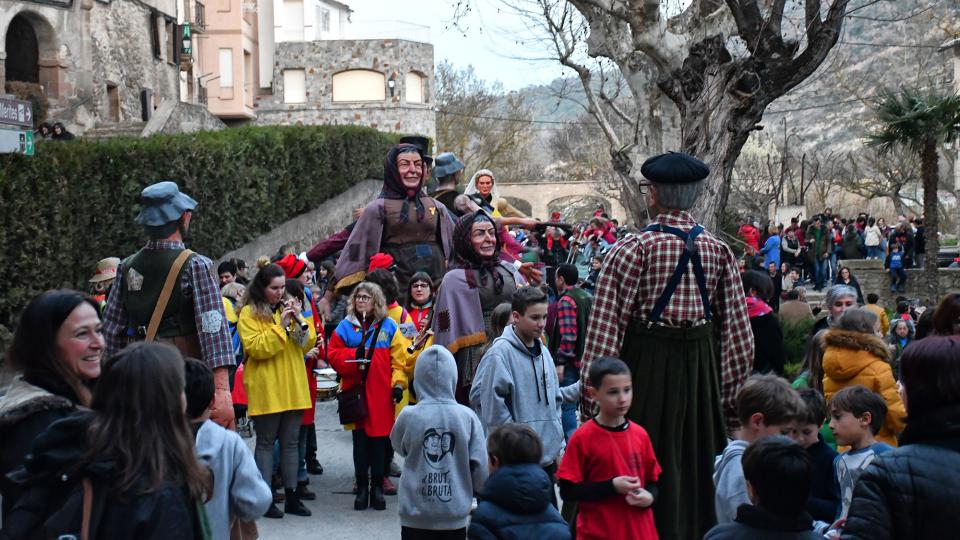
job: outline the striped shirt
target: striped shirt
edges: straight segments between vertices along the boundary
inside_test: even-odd
[[[651,231],[628,236],[617,243],[605,257],[594,295],[594,302],[586,336],[582,374],[584,385],[592,360],[602,356],[619,357],[629,321],[648,317],[676,268],[685,243],[673,234]],[[753,362],[754,342],[736,259],[727,245],[709,232],[705,231],[696,238],[696,246],[702,260],[715,328],[719,328],[721,348],[719,361],[722,405],[728,417],[733,413],[736,393],[750,371]],[[663,312],[660,322],[673,327],[703,319],[706,314],[691,263]],[[697,224],[686,211],[670,211],[657,216],[653,222],[688,231]],[[595,414],[596,408],[585,392],[583,398],[583,412],[589,415]]]

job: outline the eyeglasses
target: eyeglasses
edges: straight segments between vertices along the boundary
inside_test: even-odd
[[[357,295],[356,297],[355,295],[355,300],[359,302],[364,302],[371,301],[373,297],[366,295]]]
[[[411,285],[411,289],[430,288],[430,285],[425,283],[415,283]]]

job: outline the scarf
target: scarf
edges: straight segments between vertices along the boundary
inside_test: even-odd
[[[425,208],[419,197],[424,179],[422,172],[420,182],[415,190],[409,190],[404,185],[396,162],[399,155],[406,153],[416,153],[422,157],[422,153],[419,147],[411,144],[401,143],[392,148],[384,160],[384,184],[379,197],[385,199],[404,200],[399,219],[401,223],[407,223],[409,219],[409,203],[414,203],[417,215],[417,221],[422,222],[425,216]]]
[[[746,300],[749,318],[753,318],[771,313],[773,311],[771,307],[762,300],[756,297],[748,296]]]
[[[454,248],[457,266],[464,269],[467,276],[467,281],[486,286],[487,273],[494,279],[494,289],[498,294],[503,288],[503,277],[496,270],[500,263],[500,255],[502,244],[499,234],[496,235],[496,244],[494,254],[490,257],[482,257],[474,248],[471,241],[472,226],[476,223],[486,221],[492,224],[496,229],[496,223],[491,216],[482,210],[472,213],[466,214],[460,218],[454,229]]]

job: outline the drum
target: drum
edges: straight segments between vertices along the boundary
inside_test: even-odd
[[[316,375],[317,393],[317,400],[320,401],[334,400],[339,389],[339,384],[335,370],[327,368],[314,370]]]

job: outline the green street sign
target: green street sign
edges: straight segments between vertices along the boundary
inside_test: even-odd
[[[33,130],[18,130],[0,129],[0,154],[7,153],[15,153],[24,154],[30,156],[34,155],[35,146],[33,134]]]
[[[35,151],[34,134],[32,130],[27,130],[25,133],[25,143],[24,154],[28,156],[33,156]]]

